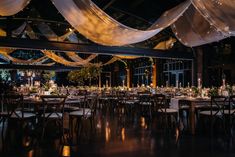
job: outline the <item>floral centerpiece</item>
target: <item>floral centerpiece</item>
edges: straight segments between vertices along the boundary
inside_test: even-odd
[[[192,88],[193,96],[198,96],[199,94],[199,88],[194,86]]]
[[[77,85],[84,86],[85,82],[85,81],[89,81],[89,85],[91,86],[91,81],[93,80],[97,80],[102,70],[101,67],[94,65],[90,65],[83,67],[79,70],[74,71],[70,71],[67,77],[68,80],[73,83],[76,83]]]
[[[219,95],[218,90],[219,89],[215,87],[211,87],[213,88],[210,88],[208,92],[208,96],[211,96],[209,97],[214,96],[218,96]]]

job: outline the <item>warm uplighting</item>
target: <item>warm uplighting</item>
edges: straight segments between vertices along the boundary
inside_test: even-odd
[[[122,128],[121,131],[121,137],[122,141],[125,141],[125,128]]]
[[[27,153],[27,157],[33,157],[34,155],[34,150],[33,149],[31,150]]]
[[[108,121],[106,124],[105,131],[105,138],[106,142],[109,142],[111,137],[111,130],[109,126],[109,125]]]
[[[70,146],[63,146],[62,155],[64,157],[69,157],[70,155]]]
[[[96,129],[101,129],[102,125],[101,126],[101,121],[102,120],[98,119],[96,127],[98,128]]]
[[[167,50],[173,47],[175,42],[178,40],[174,39],[176,38],[170,37],[171,38],[165,41],[163,41],[157,44],[154,48],[154,49],[163,50]]]
[[[145,117],[141,117],[140,120],[140,124],[142,128],[147,129],[147,125],[145,121]]]

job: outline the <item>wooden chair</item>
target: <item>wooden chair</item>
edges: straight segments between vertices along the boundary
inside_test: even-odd
[[[174,123],[175,121],[174,125],[177,126],[178,120],[178,110],[176,109],[169,108],[169,104],[167,100],[165,95],[161,94],[155,94],[153,98],[154,104],[156,107],[157,115],[161,118],[163,122],[164,128],[169,128],[169,124],[173,124],[171,120],[173,116],[174,119]]]
[[[4,102],[4,96],[5,95],[1,94],[0,101],[1,106],[0,117],[0,124],[2,124],[1,136],[2,142],[3,144],[4,140],[4,137],[5,123],[7,120],[9,116],[8,117],[8,112],[5,107]]]
[[[180,120],[184,125],[184,118],[186,118],[186,124],[188,128],[189,124],[189,111],[190,103],[192,103],[188,100],[179,100],[178,105],[179,103],[179,116]],[[186,114],[186,117],[183,116]],[[185,129],[185,124],[184,127]]]
[[[63,123],[64,117],[64,107],[67,96],[63,95],[42,95],[41,97],[43,104],[42,122],[42,133],[41,137],[43,140],[45,133],[46,127],[47,127],[49,122],[54,122],[58,125],[60,130],[62,134],[63,140],[64,138],[64,127]]]
[[[90,124],[91,132],[93,131],[93,126],[94,116],[96,111],[96,107],[98,100],[98,96],[96,95],[89,96],[85,95],[84,98],[82,107],[79,110],[75,111],[69,113],[69,122],[70,134],[73,139],[73,136],[74,128],[77,133],[77,138],[79,141],[80,135],[84,129],[84,122],[85,120],[89,120]],[[74,120],[76,120],[76,124],[75,127],[73,127]]]
[[[13,94],[5,94],[1,96],[1,100],[3,107],[3,111],[1,111],[0,116],[1,119],[0,122],[2,122],[2,141],[4,141],[4,132],[5,122],[8,121],[8,126],[11,126],[10,124],[12,123],[12,129],[8,127],[10,131],[17,131],[22,138],[23,136],[24,131],[28,131],[28,129],[32,129],[34,126],[36,122],[36,114],[33,112],[31,112],[27,109],[26,108],[23,101],[23,95]],[[14,122],[16,122],[17,126],[13,123]],[[11,134],[10,137],[11,139]]]
[[[234,122],[235,114],[235,95],[231,95],[229,98],[229,110],[228,114],[229,118],[229,124],[230,134],[233,136],[234,123],[235,121]]]
[[[208,110],[202,111],[198,114],[200,114],[200,119],[207,118],[208,121],[209,119],[211,134],[213,134],[215,123],[216,121],[220,121],[222,125],[224,133],[225,131],[226,133],[225,122],[225,115],[229,113],[229,111],[228,106],[229,108],[228,98],[224,96],[212,96],[211,99],[210,105],[210,109]],[[205,119],[204,120],[205,122]]]
[[[138,95],[139,101],[139,103],[140,111],[142,115],[146,115],[150,117],[150,119],[152,119],[152,115],[153,103],[151,95],[147,94],[140,94]]]

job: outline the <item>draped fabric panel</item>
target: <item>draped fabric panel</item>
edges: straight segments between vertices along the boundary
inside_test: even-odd
[[[76,52],[66,52],[66,55],[71,59],[76,62],[81,62],[83,64],[90,64],[88,63],[99,55],[96,54],[92,54],[88,57],[86,59],[82,59],[82,58],[78,56]]]
[[[187,0],[174,8],[167,11],[149,28],[145,30],[139,30],[123,25],[108,15],[90,0],[51,0],[57,9],[72,26],[80,33],[92,41],[103,45],[114,46],[121,46],[141,42],[152,37],[163,29],[171,25],[171,27],[176,36],[181,42],[187,46],[197,46],[221,40],[227,37],[235,35],[235,0]],[[31,0],[0,0],[0,16],[7,16],[15,14],[24,8]],[[51,40],[65,40],[66,38],[72,41],[77,41],[75,34],[71,31],[60,37],[52,35]],[[53,33],[43,25],[44,32],[45,30],[50,32],[47,33]],[[0,29],[0,34],[5,34]]]
[[[10,56],[10,52],[11,54],[14,50],[7,49],[1,48],[0,51],[0,55],[8,61],[10,60],[11,61],[15,63],[22,64],[37,64],[37,63],[42,61],[48,57],[44,56],[35,60],[24,60],[20,59]]]
[[[219,31],[218,31],[216,27],[212,25],[198,12],[194,6],[190,6],[189,8],[171,27],[174,33],[181,43],[185,44],[184,45],[192,47],[209,43],[213,42],[218,41],[225,38],[223,34]]]
[[[69,0],[65,2],[62,0],[52,0],[59,11],[75,29],[88,38],[93,41],[99,44],[113,46],[111,45],[120,46],[135,43],[146,40],[159,32],[163,29],[171,25],[175,34],[180,41],[187,46],[197,46],[221,40],[235,34],[235,0],[189,0],[166,12],[149,28],[146,30],[137,30],[121,24],[106,14],[91,1],[89,0]]]
[[[213,25],[222,32],[223,32],[225,36],[234,35],[235,35],[235,0],[193,0],[192,3],[205,19],[212,25]]]
[[[27,24],[25,21],[23,24],[16,29],[12,31],[12,34],[13,36],[17,36],[24,32],[25,28],[26,29]],[[6,31],[0,28],[0,36],[6,36],[7,35]]]
[[[71,66],[75,67],[84,66],[90,65],[99,66],[97,67],[103,66],[114,63],[115,61],[120,60],[121,60],[121,59],[117,57],[113,57],[108,61],[105,63],[90,63],[84,64],[84,62],[72,62],[67,60],[51,51],[45,50],[40,51],[47,57],[58,63],[62,64],[66,66]],[[71,52],[67,52],[65,53],[69,53]],[[71,53],[73,53],[72,51]],[[91,60],[91,57],[90,58]]]
[[[24,9],[27,5],[28,3],[29,5],[30,0],[0,0],[0,16],[10,16],[15,14],[19,12]]]
[[[50,51],[42,50],[44,51],[40,51],[46,56],[49,60],[49,58],[58,63],[62,64],[66,66],[73,66],[75,67],[80,66],[84,66],[92,63],[89,62],[98,56],[96,55],[98,54],[91,54],[88,58],[84,59],[83,59],[76,54],[76,52],[67,52],[65,53],[69,58],[73,60],[73,62],[66,60],[64,57],[56,55],[54,52]],[[45,22],[44,24],[40,25],[39,30],[48,38],[52,36],[53,37],[57,38],[57,35],[51,30],[49,26],[46,26]],[[26,32],[30,39],[38,39],[38,38],[35,34],[31,27],[28,25],[26,29],[27,30]],[[103,66],[102,63],[97,63],[99,64],[92,64],[98,66]],[[114,63],[108,61],[109,64]],[[106,62],[105,65],[107,65]]]
[[[29,25],[27,25],[26,28],[25,35],[26,35],[31,39],[38,39],[38,37],[34,32],[31,26]]]
[[[41,22],[37,24],[37,27],[40,31],[48,40],[53,41],[59,41],[61,42],[66,40],[66,38],[69,39],[70,42],[72,42],[78,43],[78,40],[75,33],[74,34],[74,30],[69,30],[68,32],[61,36],[56,35],[56,34],[46,23],[42,22]],[[71,35],[72,37],[72,38],[70,37]],[[71,41],[70,40],[71,38]]]
[[[175,42],[178,40],[174,39],[176,38],[170,37],[171,38],[165,41],[163,41],[157,44],[154,48],[154,49],[161,50],[167,50],[173,47]]]
[[[39,22],[41,23],[37,23],[37,27],[39,30],[48,40],[53,41],[61,41],[61,40],[51,29],[48,25],[43,22]]]
[[[62,36],[58,37],[56,34],[47,24],[43,23],[40,23],[36,26],[38,26],[38,28],[44,36],[46,36],[49,40],[56,41],[61,41],[61,42],[65,40],[67,38],[69,41],[72,40],[72,42],[76,39],[76,43],[78,43],[78,39],[77,38],[69,38],[69,36],[74,34],[74,32],[73,31],[69,31]],[[67,56],[75,62],[81,62],[79,63],[85,65],[87,64],[92,60],[97,57],[97,54],[91,54],[88,58],[84,59],[78,56],[76,52],[69,52],[65,53]]]
[[[75,29],[86,37],[95,42],[103,45],[116,46],[120,46],[140,42],[148,39],[158,33],[164,28],[170,25],[177,20],[178,17],[180,17],[191,3],[189,0],[170,10],[161,16],[159,20],[154,23],[149,29],[145,30],[139,30],[131,28],[120,23],[108,15],[94,4],[91,0],[52,0],[53,3],[58,10],[65,18]]]
[[[12,31],[12,35],[15,37],[19,36],[22,32],[23,34],[23,32],[26,28],[27,24],[25,21],[23,24],[16,29]]]
[[[58,63],[68,66],[74,66],[74,67],[83,65],[82,63],[78,62],[72,62],[67,60],[62,57],[55,54],[54,52],[46,50],[42,50],[41,52],[47,57]]]
[[[44,36],[45,36],[50,40],[60,41],[64,41],[66,38],[70,41],[72,39],[68,38],[73,34],[73,31],[69,31],[69,32],[60,37],[58,37],[55,33],[47,24],[43,23],[40,23],[36,26],[38,26],[38,28]],[[67,52],[65,53],[72,61],[76,62],[79,62],[80,64],[85,65],[91,64],[90,61],[94,59],[99,55],[97,54],[91,54],[90,56],[85,59],[84,59],[79,56],[78,56],[76,52]],[[115,57],[106,63],[102,64],[98,64],[101,66],[107,65],[112,63],[119,59],[135,59],[139,57],[133,56],[122,56],[120,55]],[[75,41],[78,42],[78,41],[79,40]],[[74,37],[73,40],[74,42]]]

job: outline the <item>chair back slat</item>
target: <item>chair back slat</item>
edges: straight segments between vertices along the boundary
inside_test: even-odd
[[[24,118],[24,110],[23,99],[23,95],[13,94],[5,94],[3,97],[3,104],[5,105],[4,109],[6,110],[9,117],[13,116],[13,115],[17,117],[18,118]],[[19,111],[21,112],[18,112]]]
[[[223,96],[212,96],[211,99],[211,106],[210,108],[211,116],[222,116],[224,115],[224,111],[227,109],[225,108],[229,106],[228,105],[227,97]]]
[[[157,94],[153,96],[153,100],[154,104],[156,107],[157,111],[161,110],[159,111],[163,112],[166,112],[166,109],[169,107],[166,100],[166,96],[162,94]]]
[[[229,98],[229,111],[230,115],[235,115],[235,95],[231,95]]]
[[[53,114],[55,114],[60,117],[60,113],[64,114],[64,106],[67,96],[65,95],[42,95],[41,97],[43,104],[43,113],[45,117],[45,113],[49,113],[47,117],[44,118],[48,118]]]

